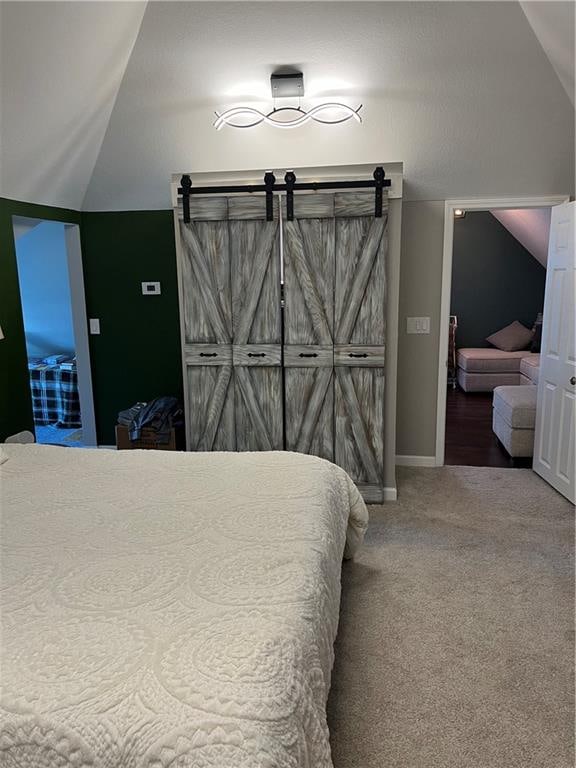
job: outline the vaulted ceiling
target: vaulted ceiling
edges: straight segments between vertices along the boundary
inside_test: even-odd
[[[493,215],[524,247],[543,267],[547,266],[549,240],[551,216],[551,208],[529,208],[525,209],[504,209],[490,211]]]
[[[4,197],[79,209],[86,193],[134,43],[137,37],[146,4],[142,2],[127,3],[119,2],[0,2],[0,193]]]
[[[574,42],[559,19],[574,18],[572,2],[527,3],[536,6],[554,6],[554,22],[545,23],[545,8],[533,13],[516,2],[255,2],[81,2],[0,2],[0,81],[1,93],[0,194],[6,197],[88,210],[169,208],[169,178],[173,172],[233,170],[403,161],[408,199],[442,199],[456,195],[573,192],[574,114],[566,72],[573,71]],[[213,110],[240,103],[270,105],[269,76],[280,65],[300,66],[304,71],[307,103],[332,97],[364,106],[364,125],[311,126],[295,131],[278,131],[262,126],[251,131],[213,130]]]
[[[574,59],[575,43],[575,2],[557,2],[530,0],[521,2],[522,8],[535,34],[547,55],[573,105],[575,101],[575,63]]]

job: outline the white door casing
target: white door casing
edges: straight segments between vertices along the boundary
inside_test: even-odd
[[[576,203],[572,202],[553,207],[552,211],[545,295],[535,436],[533,468],[539,475],[569,500],[575,503],[576,347],[576,310],[575,212]]]

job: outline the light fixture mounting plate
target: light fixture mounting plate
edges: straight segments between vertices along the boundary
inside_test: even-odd
[[[296,97],[304,97],[304,91],[303,72],[292,72],[290,73],[275,73],[271,75],[271,90],[273,98]]]

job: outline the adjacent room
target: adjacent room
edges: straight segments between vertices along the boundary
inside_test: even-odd
[[[0,768],[574,768],[576,418],[575,106],[575,4],[571,1],[317,1],[0,0]]]
[[[82,427],[79,396],[68,260],[64,224],[51,221],[16,219],[14,223],[14,236],[31,393],[36,441],[43,444],[66,445],[72,447],[82,447]]]
[[[532,466],[538,376],[551,212],[551,208],[528,208],[519,210],[501,209],[484,211],[459,209],[455,210],[450,310],[448,384],[446,414],[446,464],[481,466]],[[502,408],[500,387],[532,387],[515,391],[526,399],[526,407],[533,406],[534,414],[515,435],[502,433],[507,423],[499,418],[498,408]]]

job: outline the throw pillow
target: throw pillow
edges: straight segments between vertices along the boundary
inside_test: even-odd
[[[509,352],[523,350],[528,347],[533,337],[533,331],[527,328],[518,321],[514,322],[502,329],[486,338],[486,341],[501,350]]]

